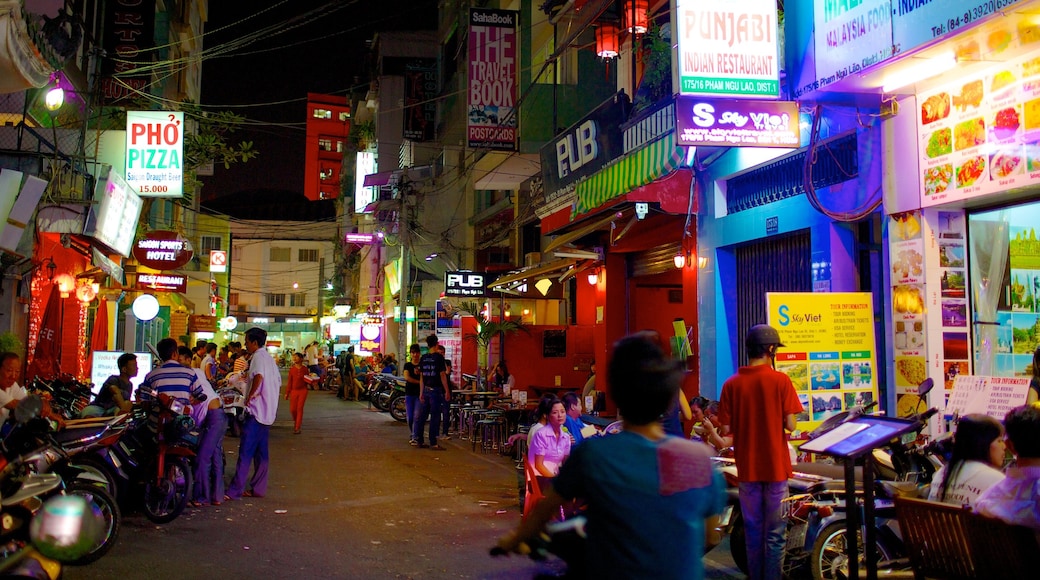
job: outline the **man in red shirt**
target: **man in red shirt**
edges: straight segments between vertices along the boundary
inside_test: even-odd
[[[785,523],[781,511],[782,500],[788,495],[788,478],[793,474],[785,431],[795,431],[796,415],[803,410],[789,377],[775,370],[774,363],[777,348],[782,346],[778,331],[769,325],[759,324],[750,329],[745,343],[749,362],[724,383],[720,396],[719,419],[724,431],[732,435],[737,471],[741,509],[745,525],[749,577],[755,580],[781,577],[785,541]]]

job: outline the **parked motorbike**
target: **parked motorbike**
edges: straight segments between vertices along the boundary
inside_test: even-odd
[[[92,453],[80,453],[75,462],[109,474],[118,482],[119,500],[125,504],[138,503],[147,518],[156,523],[168,523],[178,517],[191,497],[193,478],[191,465],[198,439],[188,405],[182,401],[161,394],[137,404],[131,414],[127,428],[113,445],[101,448]]]
[[[407,414],[404,396],[406,382],[404,378],[382,373],[373,373],[368,389],[370,403],[380,411],[388,411],[395,420],[402,422],[407,422]]]
[[[224,411],[227,417],[229,435],[240,438],[245,417],[246,397],[248,386],[241,372],[230,374],[218,383],[217,395],[220,397]]]
[[[59,414],[66,419],[75,419],[79,417],[81,412],[92,400],[91,384],[80,382],[69,374],[63,373],[52,379],[47,380],[37,377],[29,384],[26,391],[47,397],[52,410]]]
[[[117,539],[121,521],[121,515],[116,501],[95,481],[89,479],[79,480],[84,471],[69,463],[69,456],[54,439],[48,422],[38,416],[42,405],[39,398],[33,395],[25,399],[17,406],[13,425],[0,446],[0,496],[4,507],[3,530],[6,535],[10,523],[19,519],[18,513],[11,515],[14,520],[8,521],[8,506],[20,506],[29,510],[20,515],[25,516],[39,508],[39,504],[26,504],[25,500],[31,497],[45,498],[57,494],[78,498],[83,502],[83,509],[89,510],[92,522],[96,520],[96,529],[90,536],[87,544],[73,556],[66,556],[63,561],[78,564],[90,563],[105,555]]]

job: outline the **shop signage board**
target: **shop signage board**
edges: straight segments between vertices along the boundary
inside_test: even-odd
[[[487,296],[488,281],[492,278],[488,273],[482,272],[460,271],[445,272],[445,285],[444,296],[471,297],[482,297]]]
[[[366,186],[364,182],[367,176],[376,172],[377,167],[374,153],[362,151],[356,154],[356,164],[354,198],[354,209],[355,213],[364,213],[367,206],[376,200],[378,193],[378,187]]]
[[[163,111],[127,111],[126,150],[125,175],[134,192],[144,197],[155,197],[178,198],[183,197],[183,146],[184,116],[183,112]]]
[[[892,42],[904,52],[925,44],[945,35],[971,26],[1018,3],[1025,3],[1018,0],[932,0],[928,3],[917,0],[892,0]]]
[[[154,274],[140,272],[137,276],[136,288],[157,291],[166,291],[184,293],[187,291],[187,277],[183,275],[177,275],[165,273]]]
[[[518,41],[517,29],[519,15],[517,11],[471,8],[469,15],[468,50],[468,84],[467,88],[468,120],[468,147],[513,151],[517,150],[517,116],[514,112],[517,91]]]
[[[206,315],[190,315],[188,323],[188,330],[193,333],[200,332],[217,332],[217,317]]]
[[[676,144],[682,146],[739,146],[797,148],[800,144],[798,104],[792,101],[769,101],[742,99],[720,99],[680,95],[676,102]]]
[[[918,143],[920,163],[921,207],[928,207],[1033,185],[1040,183],[1040,59],[1034,51],[1031,58],[1016,58],[927,92],[918,94]]]
[[[630,105],[628,97],[622,92],[618,92],[591,111],[583,118],[566,129],[563,133],[540,149],[540,156],[545,195],[547,200],[557,196],[559,191],[599,171],[609,162],[623,154],[623,136],[621,126],[628,116]]]
[[[382,347],[382,323],[378,324],[362,324],[360,331],[360,338],[359,342],[360,354],[364,356],[376,352],[380,352]]]
[[[799,429],[808,431],[829,417],[860,404],[865,405],[878,399],[876,343],[874,333],[874,311],[871,293],[767,293],[768,323],[779,330],[781,340],[786,346],[777,352],[776,369],[790,376],[804,409],[798,417]]]
[[[92,391],[96,396],[105,381],[112,375],[119,375],[118,358],[123,355],[125,351],[92,351],[91,371]],[[152,369],[152,355],[147,352],[135,352],[138,369],[138,374],[129,379],[134,390],[139,386],[145,377]]]
[[[132,251],[134,257],[143,265],[149,268],[163,271],[170,270],[175,270],[190,262],[194,254],[190,242],[174,231],[156,230],[150,232],[144,237],[137,240]]]
[[[779,60],[776,0],[716,0],[709,2],[698,0],[675,0],[676,14],[675,18],[678,40],[679,93],[705,95],[742,97],[775,98],[779,97]]]
[[[957,377],[954,383],[953,391],[946,408],[946,415],[961,415],[979,413],[988,415],[1002,421],[1010,409],[1026,404],[1031,379],[1027,377],[998,377],[963,375]]]
[[[130,256],[143,201],[134,191],[118,171],[107,165],[101,174],[95,187],[94,201],[89,209],[83,232],[85,236],[92,237],[109,249],[125,258]]]
[[[403,124],[403,138],[414,141],[429,141],[433,139],[437,108],[437,97],[439,89],[438,74],[438,64],[436,59],[416,58],[407,60],[404,64],[404,77],[405,87]]]
[[[893,38],[892,22],[898,10],[893,5],[919,4],[921,2],[905,0],[863,0],[859,1],[827,0],[813,2],[815,32],[814,39],[817,88],[821,88],[890,58],[893,54]]]
[[[226,273],[227,269],[228,256],[228,252],[223,250],[211,250],[209,260],[209,271],[212,273]]]

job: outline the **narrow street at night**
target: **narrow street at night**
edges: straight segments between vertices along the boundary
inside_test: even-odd
[[[150,523],[141,513],[125,513],[120,537],[110,553],[90,566],[65,568],[66,580],[128,578],[504,578],[530,578],[540,572],[560,572],[559,561],[540,564],[525,557],[491,558],[487,552],[499,536],[519,522],[516,469],[510,458],[471,452],[469,442],[452,439],[442,443],[448,450],[439,452],[407,445],[407,428],[384,413],[368,410],[366,402],[342,402],[328,392],[316,391],[308,396],[302,435],[293,435],[286,401],[280,401],[279,418],[271,432],[271,476],[268,496],[188,510],[172,523],[161,526]],[[711,553],[706,564],[709,578],[731,578],[737,574],[724,544]],[[235,462],[238,439],[225,439],[229,478]]]

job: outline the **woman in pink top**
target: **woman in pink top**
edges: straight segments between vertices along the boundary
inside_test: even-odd
[[[566,409],[561,400],[555,399],[551,404],[546,425],[535,433],[532,437],[529,448],[529,454],[532,459],[532,464],[538,474],[545,477],[554,477],[558,472],[560,466],[570,453],[570,438],[564,429],[563,425],[566,419]]]

